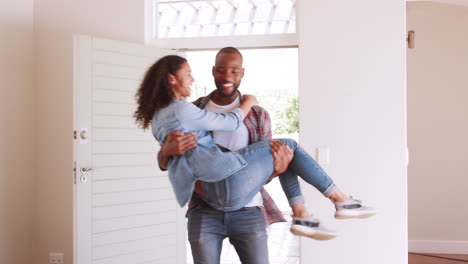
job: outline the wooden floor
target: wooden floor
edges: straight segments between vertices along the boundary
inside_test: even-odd
[[[409,258],[408,264],[459,264],[468,263],[468,255],[438,254],[427,254],[413,253],[409,253],[408,260]]]

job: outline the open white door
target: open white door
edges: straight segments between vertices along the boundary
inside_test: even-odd
[[[75,174],[74,197],[74,264],[91,264],[174,263],[181,264],[186,262],[186,229],[184,212],[177,204],[166,173],[159,171],[156,162],[156,156],[159,146],[149,131],[145,132],[137,128],[132,117],[136,108],[135,93],[147,68],[159,58],[172,52],[141,45],[84,36],[74,36],[74,127],[75,133],[74,146]]]

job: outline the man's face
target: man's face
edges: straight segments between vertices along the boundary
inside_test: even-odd
[[[216,58],[215,65],[213,68],[212,72],[219,96],[220,95],[225,98],[230,98],[235,95],[239,86],[240,86],[241,80],[244,75],[244,70],[242,67],[242,58],[239,54],[224,53],[220,53]]]

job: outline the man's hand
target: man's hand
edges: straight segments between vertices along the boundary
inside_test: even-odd
[[[196,142],[197,138],[194,133],[183,133],[177,130],[172,131],[167,135],[165,143],[161,147],[161,151],[164,156],[176,156],[181,155],[193,148],[197,146]]]
[[[288,166],[294,156],[293,151],[287,146],[281,142],[275,140],[271,140],[270,142],[271,150],[274,160],[274,171],[269,180],[270,180],[287,170]]]
[[[181,155],[197,146],[196,142],[197,138],[194,133],[183,133],[179,131],[175,130],[176,131],[172,131],[167,135],[165,143],[162,145],[160,150],[158,154],[158,159],[159,167],[164,170],[167,170],[168,163],[172,156],[176,156]]]

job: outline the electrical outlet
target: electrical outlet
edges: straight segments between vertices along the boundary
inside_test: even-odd
[[[64,264],[64,253],[50,252],[49,255],[49,264]]]

